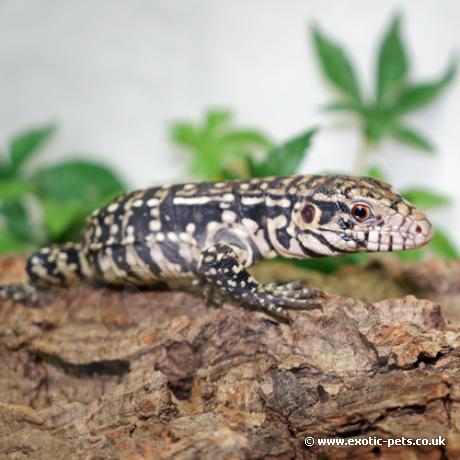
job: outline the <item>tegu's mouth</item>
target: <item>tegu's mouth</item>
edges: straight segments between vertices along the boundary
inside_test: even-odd
[[[398,227],[383,226],[380,228],[372,229],[367,232],[357,232],[356,238],[365,250],[371,252],[382,251],[396,251],[419,248],[427,244],[433,238],[433,228],[430,222],[426,220],[418,220],[406,219],[407,222]]]

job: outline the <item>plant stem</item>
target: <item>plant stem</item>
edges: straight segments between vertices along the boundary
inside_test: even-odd
[[[368,158],[369,155],[372,150],[373,146],[372,142],[365,136],[363,136],[359,149],[355,157],[353,172],[355,175],[359,176],[364,174],[367,168]]]

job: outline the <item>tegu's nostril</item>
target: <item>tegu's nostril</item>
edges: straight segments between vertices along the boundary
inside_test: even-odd
[[[412,233],[414,236],[416,245],[423,245],[427,243],[432,239],[433,235],[433,228],[431,224],[428,220],[418,222],[414,222],[412,229]]]

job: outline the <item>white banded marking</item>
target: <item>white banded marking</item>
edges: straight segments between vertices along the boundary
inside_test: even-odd
[[[291,206],[291,202],[289,199],[285,198],[278,199],[274,199],[270,197],[268,197],[267,196],[266,201],[267,206],[276,206],[283,207],[287,208]]]
[[[235,198],[232,193],[226,193],[226,194],[214,196],[206,196],[190,197],[186,197],[178,196],[173,199],[173,205],[199,205],[206,204],[213,201],[218,202],[232,202]]]
[[[243,196],[241,199],[241,203],[244,205],[249,205],[247,206],[263,203],[264,201],[264,197],[258,196]]]

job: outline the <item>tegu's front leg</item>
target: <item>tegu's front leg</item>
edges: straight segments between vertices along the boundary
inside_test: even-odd
[[[301,283],[291,283],[281,286],[271,285],[264,285],[257,281],[249,272],[245,266],[245,253],[239,248],[230,244],[217,244],[203,251],[198,264],[198,272],[208,282],[218,289],[234,299],[240,300],[246,305],[262,309],[277,316],[290,320],[289,314],[285,307],[299,309],[317,307],[321,304],[318,298],[322,293],[319,289],[304,288]]]

